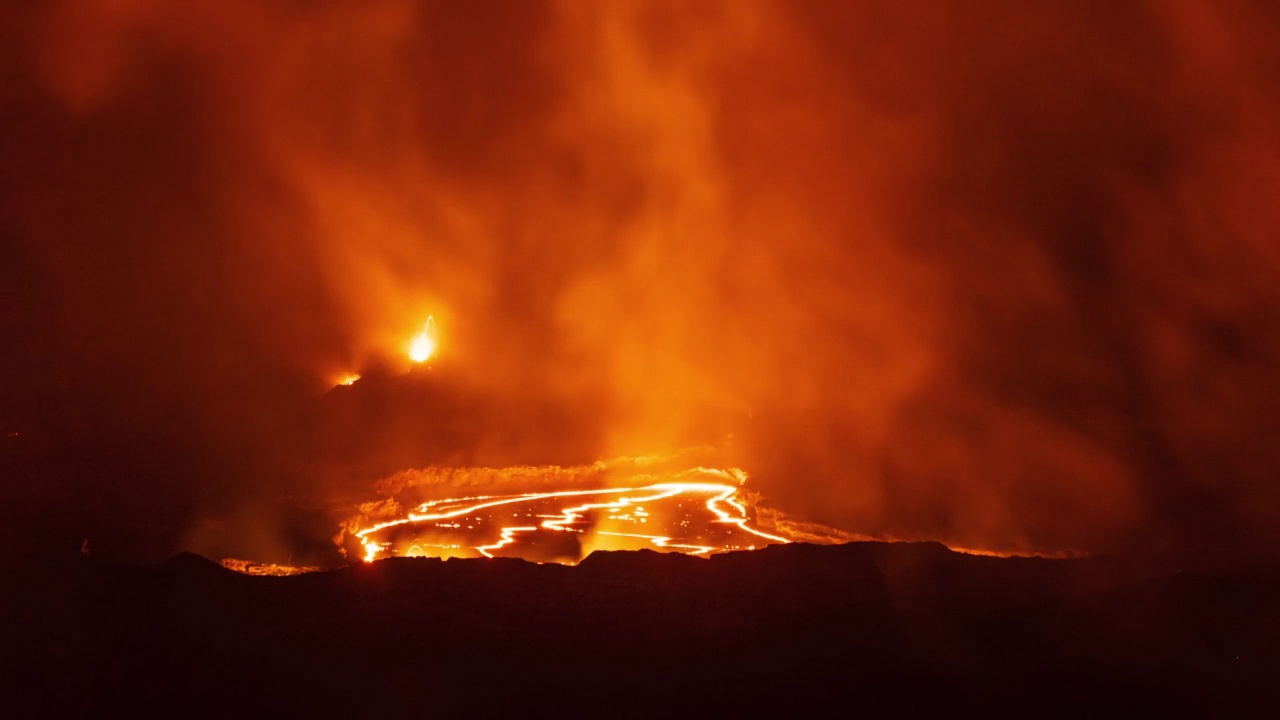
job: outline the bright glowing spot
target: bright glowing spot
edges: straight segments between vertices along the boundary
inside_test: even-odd
[[[377,557],[381,549],[378,543],[371,540],[363,540],[362,543],[366,553],[364,559],[365,562],[373,562]]]
[[[434,355],[437,347],[435,326],[433,318],[429,316],[425,325],[421,332],[415,336],[409,345],[408,352],[410,359],[417,363],[423,363]]]
[[[351,386],[362,377],[356,373],[349,373],[344,375],[338,380],[337,384],[343,386]]]

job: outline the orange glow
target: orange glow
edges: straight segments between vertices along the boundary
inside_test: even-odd
[[[321,568],[314,566],[294,566],[271,563],[262,563],[236,558],[224,558],[219,562],[223,567],[243,574],[259,576],[287,576],[320,571]]]
[[[369,497],[402,503],[346,532],[348,559],[452,551],[472,557],[516,551],[539,535],[559,536],[565,557],[602,547],[726,546],[674,522],[727,530],[750,545],[756,528],[794,541],[874,535],[993,550],[1126,552],[1137,542],[1207,554],[1211,541],[1258,550],[1280,547],[1280,448],[1268,434],[1280,406],[1280,202],[1280,109],[1267,3],[1156,2],[1020,4],[1010,17],[982,2],[937,3],[924,18],[903,2],[178,3],[65,0],[13,7],[8,134],[17,152],[5,164],[21,191],[0,209],[23,279],[0,313],[29,339],[6,342],[6,397],[0,438],[7,458],[83,441],[108,446],[119,498],[162,476],[175,490],[119,505],[149,521],[153,502],[181,526],[213,510],[178,498],[206,498],[229,518],[263,518],[264,551],[293,536],[294,518],[271,511],[285,497],[328,509],[344,506],[372,482],[435,465],[566,464],[709,444],[726,449],[707,463],[748,467],[786,520],[736,494],[699,509],[705,520],[663,517],[671,496],[614,527],[567,531],[635,508],[587,508],[560,529],[522,518],[413,540],[435,521],[409,522],[370,535],[364,548],[350,534],[440,497],[648,486],[677,478],[539,469],[489,486],[482,467],[450,467],[437,484]],[[232,461],[238,472],[173,473],[171,456],[114,444],[162,436],[204,469]],[[64,346],[92,352],[45,371]],[[88,503],[85,510],[124,524],[114,505]],[[562,518],[570,503],[538,511]]]
[[[408,356],[416,363],[424,363],[435,355],[437,348],[437,337],[433,318],[429,316],[422,330],[413,338],[408,347]]]
[[[371,562],[375,560],[382,549],[379,545],[371,540],[365,540],[361,543],[365,550],[364,562]]]
[[[720,482],[664,482],[629,488],[599,488],[451,498],[426,501],[401,517],[374,524],[353,533],[365,551],[366,562],[386,555],[439,556],[438,549],[448,556],[511,556],[540,561],[575,563],[592,551],[645,548],[699,555],[755,548],[766,544],[790,542],[785,538],[761,529],[752,522],[750,506],[737,485]],[[691,472],[718,478],[738,477],[742,474],[701,468]]]
[[[672,543],[670,537],[628,533],[601,531],[599,534],[614,537],[625,537],[642,539],[651,542],[654,546],[662,548],[672,548],[689,551],[689,554],[697,555],[708,554],[715,550],[714,546],[706,546]],[[753,545],[746,549],[754,549]]]
[[[361,375],[356,373],[349,373],[340,377],[335,385],[344,386],[351,386],[361,379]]]

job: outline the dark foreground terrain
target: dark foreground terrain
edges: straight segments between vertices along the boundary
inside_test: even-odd
[[[18,716],[80,714],[99,716],[122,709],[149,715],[395,716],[724,716],[730,713],[916,714],[1063,715],[1085,710],[1111,715],[1146,709],[1215,716],[1271,715],[1276,708],[1280,645],[1280,579],[1266,572],[1207,573],[1145,567],[1112,559],[1003,559],[955,554],[938,545],[860,543],[842,546],[783,546],[704,559],[651,553],[596,553],[575,568],[510,561],[394,559],[328,573],[282,578],[242,576],[190,554],[153,567],[110,565],[86,559],[40,568],[12,614],[9,710]]]

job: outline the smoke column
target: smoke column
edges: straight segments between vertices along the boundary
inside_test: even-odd
[[[313,482],[275,454],[292,403],[400,349],[431,314],[457,385],[480,397],[530,397],[575,417],[572,462],[723,445],[775,507],[853,532],[1015,550],[1268,550],[1276,540],[1280,346],[1280,247],[1277,11],[1265,2],[942,2],[913,7],[896,2],[157,3],[65,0],[3,10],[6,120],[3,217],[14,270],[5,270],[9,424],[143,448],[143,460],[108,452],[112,468],[145,466],[125,488],[68,470],[69,504],[236,508]]]

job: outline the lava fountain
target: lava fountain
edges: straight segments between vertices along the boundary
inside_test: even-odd
[[[433,317],[429,316],[423,328],[410,342],[408,346],[408,355],[413,362],[421,364],[432,358],[436,354],[437,346],[436,328]]]

